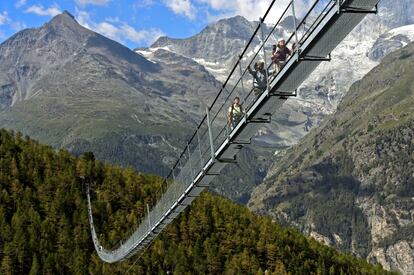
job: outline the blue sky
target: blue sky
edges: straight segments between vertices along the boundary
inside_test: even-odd
[[[183,38],[191,36],[201,31],[206,25],[219,19],[236,15],[241,15],[252,20],[257,20],[265,11],[271,0],[57,0],[53,1],[43,0],[0,0],[0,43],[21,29],[38,27],[48,21],[54,16],[65,10],[73,14],[81,25],[100,33],[123,44],[132,49],[137,47],[148,46],[160,36],[165,35],[176,38]],[[282,6],[287,0],[276,1]],[[306,0],[297,0],[301,2]]]

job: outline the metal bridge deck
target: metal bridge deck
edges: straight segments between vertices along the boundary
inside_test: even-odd
[[[207,114],[202,121],[165,182],[170,182],[167,190],[134,232],[123,244],[114,250],[107,250],[100,245],[94,225],[89,189],[87,193],[89,218],[93,242],[98,255],[103,261],[111,263],[127,259],[144,248],[196,198],[224,168],[228,164],[234,162],[238,153],[250,140],[265,123],[269,123],[272,115],[279,110],[288,97],[295,95],[294,92],[310,74],[321,62],[329,60],[330,53],[367,14],[376,12],[376,6],[380,0],[342,0],[320,1],[316,0],[308,12],[301,19],[295,19],[295,28],[288,41],[294,41],[299,45],[297,50],[276,77],[269,77],[269,83],[267,88],[258,98],[254,98],[250,93],[246,94],[244,86],[248,83],[246,69],[243,73],[241,62],[245,60],[251,64],[261,56],[266,59],[266,54],[272,33],[264,36],[262,25],[274,4],[274,0],[262,20],[219,93],[217,97],[207,110]],[[246,96],[243,103],[249,106],[246,113],[233,129],[226,126],[226,107],[231,105],[231,95],[237,95]],[[262,45],[252,58],[245,56],[253,38],[262,30]],[[293,16],[297,18],[295,11],[295,2],[291,1],[275,26],[291,11]],[[307,20],[312,22],[310,27],[306,24]],[[240,71],[240,75],[235,74],[238,67]],[[229,95],[224,94],[230,91]]]

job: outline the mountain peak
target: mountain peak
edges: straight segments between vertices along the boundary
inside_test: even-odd
[[[244,17],[239,15],[231,17],[221,19],[216,22],[210,24],[202,31],[214,31],[221,30],[224,28],[226,28],[234,30],[237,32],[243,31],[250,31],[252,26],[252,22],[251,22]]]
[[[75,19],[75,18],[71,13],[66,10],[65,10],[60,14],[63,16],[68,16],[71,17],[74,21]]]
[[[222,33],[224,31],[223,27],[228,30],[232,30],[231,33],[235,32],[235,36],[241,36],[249,35],[252,31],[252,23],[244,17],[240,15],[235,16],[221,19],[216,22],[211,23],[204,28],[200,33],[188,38],[179,39],[171,38],[166,36],[162,36],[157,39],[150,47],[162,47],[168,45],[172,41],[187,41],[193,39],[194,37],[198,37],[204,34],[204,35],[210,33],[216,33],[219,29]]]
[[[224,22],[227,23],[231,22],[236,23],[244,23],[249,22],[246,18],[240,15],[236,15],[236,16],[220,19],[217,23],[222,23]],[[216,24],[216,23],[211,24],[213,25]]]
[[[80,26],[78,22],[77,22],[75,18],[72,14],[65,10],[60,14],[59,14],[52,18],[53,19],[46,24],[47,25],[57,27],[57,26],[61,27],[62,26],[72,26],[72,27],[76,26]]]

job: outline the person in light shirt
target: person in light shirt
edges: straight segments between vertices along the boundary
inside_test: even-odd
[[[227,116],[228,124],[231,130],[235,127],[240,120],[244,114],[244,110],[241,104],[240,103],[240,99],[239,97],[235,97],[232,105],[229,107]]]
[[[281,70],[286,63],[288,56],[291,56],[292,54],[291,50],[286,46],[286,43],[284,39],[279,39],[278,44],[274,46],[272,53],[272,57],[271,58],[273,62],[274,69],[273,71],[275,74],[281,71]]]

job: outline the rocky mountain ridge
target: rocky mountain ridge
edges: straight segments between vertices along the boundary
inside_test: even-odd
[[[120,44],[80,26],[68,12],[64,12],[40,28],[24,30],[16,34],[0,45],[0,122],[2,126],[21,131],[53,146],[66,148],[75,153],[81,153],[85,151],[95,151],[100,159],[124,165],[135,165],[138,169],[154,173],[165,173],[178,154],[183,144],[201,118],[199,96],[212,98],[220,86],[213,76],[197,63],[169,52],[158,52],[164,62],[153,63]]]

